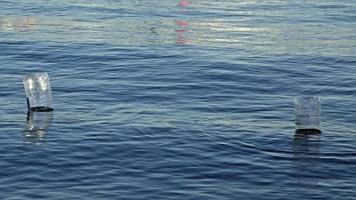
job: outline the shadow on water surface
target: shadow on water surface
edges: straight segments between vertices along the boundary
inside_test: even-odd
[[[28,112],[27,114],[25,130],[24,131],[24,135],[26,142],[34,144],[41,144],[44,142],[46,134],[48,129],[51,125],[53,121],[53,112]]]

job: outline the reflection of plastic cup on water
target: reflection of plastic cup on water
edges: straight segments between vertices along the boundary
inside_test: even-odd
[[[23,79],[26,95],[28,107],[30,111],[52,111],[53,109],[53,104],[52,95],[49,78],[47,72],[42,72],[44,73],[36,73],[28,75]]]
[[[319,97],[311,96],[309,97],[297,97],[295,100],[295,117],[296,129],[299,130],[315,130],[316,132],[320,132],[320,115],[321,111],[320,101]]]

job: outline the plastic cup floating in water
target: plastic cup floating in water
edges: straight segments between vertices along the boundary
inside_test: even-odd
[[[320,112],[321,114],[320,98],[315,96],[309,96],[305,97],[297,97],[295,100],[295,122],[297,131],[307,131],[315,133],[320,133]]]
[[[50,85],[50,81],[47,73],[46,72],[43,72],[39,73],[35,73],[25,76],[23,80],[26,95],[27,103],[29,111],[36,111],[40,112],[53,111],[53,104],[52,93]]]

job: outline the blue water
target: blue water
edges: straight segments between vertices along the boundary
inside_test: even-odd
[[[1,0],[0,6],[0,199],[213,199],[355,199],[356,195],[356,6],[355,0],[289,1],[278,0],[260,1],[224,1],[191,0],[189,6],[180,6],[177,0],[124,1],[118,0],[85,1],[57,0]],[[47,71],[51,80],[55,109],[53,114],[34,120],[27,120],[25,95],[21,79],[26,75],[38,71]],[[299,95],[318,95],[322,102],[322,135],[295,136],[293,101]]]

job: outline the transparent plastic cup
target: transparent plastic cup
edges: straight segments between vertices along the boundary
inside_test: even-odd
[[[321,113],[320,98],[315,96],[307,96],[305,97],[297,97],[295,100],[295,122],[297,131],[303,131],[320,132],[320,115]]]
[[[39,73],[35,73],[28,75],[24,77],[23,82],[25,90],[27,102],[28,107],[29,111],[35,111],[40,112],[53,111],[53,104],[52,93],[50,85],[50,81],[47,73],[46,72],[43,72]]]

